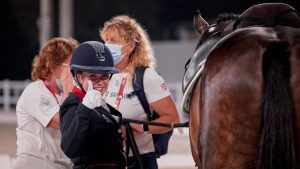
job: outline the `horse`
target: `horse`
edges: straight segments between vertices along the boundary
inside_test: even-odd
[[[184,97],[183,110],[189,114],[190,125],[189,130],[192,153],[196,166],[200,169],[295,169],[300,168],[300,37],[300,14],[292,7],[283,3],[265,3],[252,6],[237,17],[224,20],[216,24],[209,26],[205,20],[199,15],[194,20],[196,28],[201,35],[195,53],[187,64],[183,82]]]

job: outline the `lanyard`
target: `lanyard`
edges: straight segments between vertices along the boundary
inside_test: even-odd
[[[46,87],[52,94],[56,100],[59,105],[60,105],[60,104],[57,98],[53,89],[48,82],[44,80],[43,82]]]
[[[117,96],[114,104],[114,108],[117,109],[118,109],[120,104],[123,92],[127,79],[126,75],[124,78],[123,76],[121,83]]]

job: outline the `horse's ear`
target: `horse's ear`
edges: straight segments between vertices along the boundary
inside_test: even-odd
[[[209,25],[201,16],[201,14],[199,10],[197,10],[194,15],[194,26],[198,33],[200,33],[200,35],[202,35]]]

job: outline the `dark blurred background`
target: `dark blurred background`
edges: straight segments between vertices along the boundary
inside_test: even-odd
[[[295,0],[277,1],[241,0],[73,0],[73,12],[74,16],[73,21],[74,25],[73,32],[73,37],[80,42],[88,40],[99,40],[98,31],[102,26],[105,21],[113,16],[121,14],[127,14],[137,19],[148,32],[152,41],[174,40],[178,41],[184,39],[181,35],[182,31],[191,32],[190,36],[184,38],[197,38],[197,34],[193,34],[194,30],[192,25],[193,13],[199,8],[203,16],[212,23],[219,13],[241,13],[252,5],[265,2],[283,2],[288,4],[299,10],[300,6],[300,2]],[[1,51],[0,72],[0,80],[6,79],[15,80],[22,80],[30,78],[31,64],[32,59],[37,53],[40,47],[39,38],[39,27],[38,27],[40,12],[40,0],[5,0],[0,2],[1,6],[0,14],[1,20],[1,36],[0,47]],[[59,36],[59,0],[52,0],[53,6],[53,20],[51,37]]]

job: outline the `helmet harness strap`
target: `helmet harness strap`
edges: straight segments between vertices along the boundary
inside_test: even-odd
[[[77,87],[78,86],[85,94],[86,92],[83,87],[81,83],[79,82],[77,77],[78,71],[76,70],[74,70],[74,79],[76,83]]]

